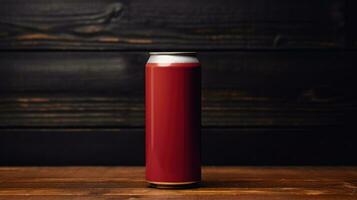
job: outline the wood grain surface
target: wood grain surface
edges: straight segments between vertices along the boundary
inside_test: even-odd
[[[350,123],[353,119],[353,113],[357,112],[357,95],[353,90],[357,84],[354,74],[357,63],[356,53],[333,51],[326,52],[316,51],[268,52],[270,51],[246,52],[205,52],[198,54],[202,63],[203,107],[203,126],[208,127],[296,127],[317,126],[342,126]],[[126,53],[120,52],[3,52],[0,56],[0,128],[48,127],[69,128],[80,127],[84,128],[107,127],[144,127],[144,66],[148,57],[147,53],[137,52]]]
[[[348,28],[356,22],[350,16],[355,11],[347,6],[352,7],[351,0],[296,0],[292,1],[278,0],[250,0],[231,0],[222,2],[218,0],[198,0],[194,1],[186,0],[175,1],[155,0],[149,3],[144,0],[64,0],[60,1],[52,0],[32,0],[28,1],[16,0],[2,0],[0,10],[0,49],[84,49],[89,50],[98,49],[142,50],[185,49],[206,50],[229,49],[277,49],[338,48],[350,47],[349,43],[353,43],[353,31]]]
[[[357,167],[351,167],[203,167],[203,182],[200,188],[191,189],[171,190],[148,188],[144,180],[144,167],[46,167],[42,168],[36,167],[0,167],[0,200],[38,199],[40,200],[81,199],[195,199],[230,199],[253,200],[269,199],[290,200],[305,200],[309,199],[320,200],[357,200]]]
[[[355,140],[357,103],[355,69],[357,62],[355,52],[341,51],[224,51],[222,52],[200,52],[199,57],[203,66],[203,111],[202,115],[203,135],[203,160],[205,164],[224,165],[240,164],[249,165],[304,165],[336,165],[357,164]],[[141,52],[21,51],[17,52],[0,52],[0,164],[5,165],[125,165],[144,164],[144,67],[148,54]]]

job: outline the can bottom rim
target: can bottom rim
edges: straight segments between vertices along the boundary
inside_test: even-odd
[[[188,188],[199,187],[200,181],[181,182],[158,182],[146,181],[149,183],[149,187],[157,188],[162,189],[178,189],[183,188],[181,189]]]

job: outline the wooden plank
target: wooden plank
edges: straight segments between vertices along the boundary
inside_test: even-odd
[[[260,51],[256,52],[208,52],[198,54],[203,66],[203,125],[207,127],[290,127],[313,126],[344,126],[354,122],[353,114],[356,110],[356,93],[352,92],[357,85],[354,76],[356,61],[356,52],[315,51],[301,52],[302,51],[276,52]],[[139,52],[126,53],[110,52],[3,52],[0,56],[0,127],[5,128],[57,127],[70,128],[81,127],[85,128],[98,127],[143,127],[144,117],[144,67],[148,54]]]
[[[188,0],[174,1],[156,0],[149,3],[144,0],[81,0],[77,1],[65,0],[60,1],[52,0],[32,0],[28,1],[14,0],[3,0],[0,10],[0,49],[100,49],[137,50],[166,50],[170,49],[181,50],[185,49],[204,50],[231,49],[272,49],[343,48],[345,44],[345,32],[346,0],[321,0],[317,1],[303,0],[295,1],[273,0],[255,0],[251,1],[239,0],[230,0],[223,3],[218,0],[200,0],[193,2]]]
[[[355,130],[340,127],[314,128],[234,128],[203,128],[202,133],[202,160],[204,165],[357,165],[357,160],[355,153],[357,151],[356,142]],[[0,165],[13,165],[17,166],[26,165],[38,166],[59,165],[144,165],[144,129],[139,128],[121,129],[47,129],[0,129]]]
[[[0,168],[0,176],[3,180],[0,184],[0,199],[27,199],[31,198],[42,199],[95,199],[127,199],[131,198],[142,199],[195,199],[199,198],[210,199],[236,199],[237,195],[241,199],[290,199],[294,200],[309,199],[329,200],[338,199],[357,200],[355,192],[357,180],[356,167],[336,167],[332,168],[320,167],[209,167],[203,167],[203,183],[200,188],[181,190],[160,190],[146,187],[143,167],[48,167],[12,168],[11,167]]]
[[[32,97],[23,97],[11,99],[1,100],[0,127],[4,128],[59,127],[66,128],[81,127],[85,128],[102,127],[144,127],[144,107],[142,99],[124,98],[107,98],[99,97],[87,98],[67,97],[63,98],[54,96],[42,98]],[[227,97],[216,101],[205,100],[202,115],[202,124],[207,127],[215,127],[219,126],[230,127],[255,127],[259,126],[266,127],[288,127],[311,126],[342,126],[347,125],[355,119],[351,118],[356,110],[356,105],[352,103],[303,103],[295,102],[287,103],[276,101],[250,101]],[[205,98],[210,98],[210,96],[205,95]]]

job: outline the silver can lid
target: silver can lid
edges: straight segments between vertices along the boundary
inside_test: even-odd
[[[195,52],[151,52],[148,54],[153,55],[194,55],[197,53]]]

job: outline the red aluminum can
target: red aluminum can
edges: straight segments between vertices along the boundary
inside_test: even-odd
[[[146,179],[153,187],[186,187],[196,185],[200,182],[201,178],[201,73],[201,69],[200,64],[194,53],[190,52],[152,52],[146,66],[146,98]]]

